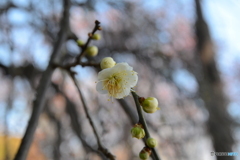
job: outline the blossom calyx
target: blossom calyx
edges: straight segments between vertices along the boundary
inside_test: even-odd
[[[131,130],[132,137],[134,137],[138,139],[141,139],[145,137],[145,133],[144,129],[143,129],[141,124],[135,124],[133,128]]]
[[[152,97],[148,97],[148,98],[140,100],[140,104],[142,105],[143,110],[147,113],[153,113],[160,109],[158,106],[158,100],[156,98]]]
[[[112,59],[114,58],[108,57],[104,57],[106,58],[103,58],[100,64],[101,69],[111,68],[116,65],[116,62]]]
[[[86,51],[87,55],[93,57],[97,55],[98,53],[98,48],[95,46],[90,46],[88,47],[87,47]]]
[[[139,158],[143,160],[146,160],[150,157],[151,153],[151,149],[146,147],[144,147],[139,154]]]
[[[156,139],[150,137],[150,138],[147,139],[146,143],[148,147],[153,148],[157,146],[157,142]]]
[[[94,34],[90,37],[94,40],[100,40],[101,39],[101,35],[99,34]]]

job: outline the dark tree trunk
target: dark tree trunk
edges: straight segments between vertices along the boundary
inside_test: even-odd
[[[223,87],[216,65],[214,58],[214,54],[215,54],[210,35],[207,23],[206,23],[202,14],[200,0],[195,0],[196,6],[196,23],[195,23],[197,46],[197,57],[199,65],[201,69],[199,70],[202,75],[198,77],[200,96],[204,100],[205,106],[209,113],[209,117],[207,123],[207,127],[208,131],[211,136],[213,142],[213,146],[216,152],[231,152],[234,142],[232,131],[233,122],[226,108],[227,104],[227,100],[223,92]],[[218,155],[217,160],[233,160],[233,157],[219,156]]]

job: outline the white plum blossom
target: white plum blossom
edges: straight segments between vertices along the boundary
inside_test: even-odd
[[[116,65],[111,68],[107,68],[103,70],[98,73],[98,82],[96,87],[97,91],[101,94],[107,94],[111,97],[113,97],[119,99],[123,98],[129,95],[132,87],[136,86],[138,79],[137,72],[133,71],[133,68],[126,63],[117,63]]]

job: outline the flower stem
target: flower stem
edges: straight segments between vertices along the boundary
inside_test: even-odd
[[[146,121],[143,115],[142,109],[141,107],[138,99],[139,97],[133,90],[132,93],[136,106],[139,118],[139,124],[140,122],[143,126],[146,134],[146,139],[150,138],[151,137],[148,129]],[[154,148],[150,149],[152,150],[152,155],[151,155],[153,159],[154,160],[161,160],[160,157],[156,151],[156,149]]]

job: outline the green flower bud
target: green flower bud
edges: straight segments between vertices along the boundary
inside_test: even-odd
[[[131,130],[132,137],[134,137],[138,139],[140,139],[144,138],[145,134],[145,133],[144,129],[143,129],[141,124],[136,124]]]
[[[146,142],[146,143],[148,147],[153,148],[157,146],[157,141],[153,138],[148,138]]]
[[[101,35],[99,34],[95,34],[90,37],[95,40],[100,40],[101,39]]]
[[[102,59],[101,64],[100,62],[101,69],[111,68],[111,67],[115,66],[116,62],[110,57],[104,57],[106,58]]]
[[[158,100],[156,98],[152,97],[149,97],[145,99],[141,102],[140,102],[142,106],[144,111],[147,113],[153,113],[160,109],[158,106]]]
[[[151,151],[152,150],[146,147],[144,147],[139,154],[139,158],[143,160],[146,160],[150,157]]]
[[[78,47],[79,46],[81,47],[85,45],[84,41],[80,40],[77,40]]]
[[[95,46],[90,46],[88,47],[87,47],[86,51],[87,55],[93,57],[97,55],[98,53],[98,48]]]

